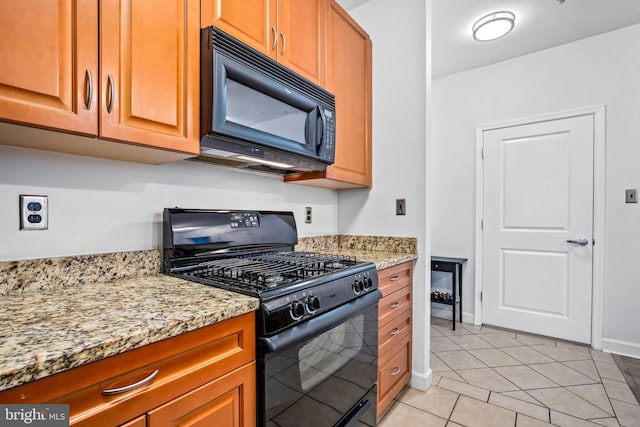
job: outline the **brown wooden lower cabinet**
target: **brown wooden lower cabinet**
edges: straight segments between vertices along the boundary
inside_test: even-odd
[[[379,287],[383,295],[379,303],[378,346],[378,388],[377,419],[381,419],[390,407],[394,399],[408,382],[411,376],[412,338],[412,273],[413,263],[412,261],[378,271]]]
[[[255,399],[255,363],[251,363],[178,398],[148,413],[148,427],[208,425],[219,427],[228,427],[251,426],[255,425],[255,407],[251,404]]]
[[[214,425],[224,427],[254,427],[256,422],[255,395],[256,384],[255,365],[255,313],[249,313],[225,321],[66,371],[0,392],[0,403],[62,403],[70,405],[70,424],[75,427],[115,427]],[[146,379],[142,385],[113,392]],[[216,420],[212,424],[206,420]]]

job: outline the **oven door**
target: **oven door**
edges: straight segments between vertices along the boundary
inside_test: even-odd
[[[376,426],[376,412],[377,348],[378,313],[377,304],[381,294],[376,290],[340,307],[270,337],[258,339],[258,426],[311,427],[352,426],[359,422],[369,426]]]

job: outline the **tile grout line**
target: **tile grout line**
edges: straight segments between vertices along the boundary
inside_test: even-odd
[[[456,401],[453,406],[447,419],[447,423],[445,425],[449,423],[450,422],[455,422],[451,420],[451,418],[460,399],[461,395],[462,394],[457,393],[458,395],[456,399]]]
[[[613,412],[614,416],[619,424],[620,424],[620,420],[618,417],[618,415],[612,401],[617,399],[612,399],[607,389],[604,384],[602,375],[600,373],[600,369],[599,371],[598,366],[590,351],[590,355],[595,367],[601,383]],[[617,367],[617,365],[614,360],[614,363]]]
[[[592,382],[584,383],[568,385],[566,386],[558,383],[554,380],[548,376],[541,372],[540,372],[530,366],[535,365],[539,365],[537,364],[533,364],[531,365],[527,365],[528,367],[542,376],[555,383],[560,387],[565,388],[574,386],[589,385],[603,384],[604,383]],[[579,372],[572,369],[572,368],[565,365],[561,362],[555,362],[553,363],[558,363],[567,368],[572,370],[577,373],[586,377],[590,380],[594,381],[596,381],[591,378]]]

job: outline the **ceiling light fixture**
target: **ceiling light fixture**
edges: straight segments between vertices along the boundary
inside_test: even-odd
[[[515,22],[515,16],[513,13],[506,11],[501,11],[499,12],[494,12],[479,19],[472,27],[473,35],[474,39],[481,41],[490,41],[501,37],[507,34],[513,29]]]

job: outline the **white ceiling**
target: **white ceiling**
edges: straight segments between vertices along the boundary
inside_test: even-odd
[[[432,74],[434,78],[481,66],[490,64],[635,24],[640,22],[640,0],[567,0],[563,2],[556,0],[432,0]],[[516,22],[513,31],[505,37],[489,42],[478,42],[471,37],[471,27],[477,19],[489,13],[502,10],[512,11],[516,16]],[[350,10],[369,0],[337,0],[345,9]]]

